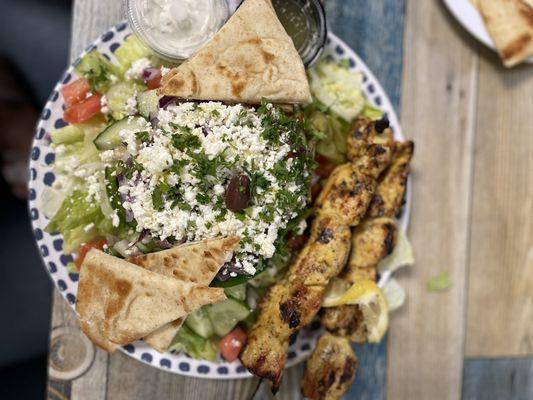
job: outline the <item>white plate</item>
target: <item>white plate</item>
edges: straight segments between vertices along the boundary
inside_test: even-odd
[[[496,51],[494,44],[485,27],[483,19],[480,13],[470,0],[443,0],[449,10],[465,29],[468,31],[481,42],[488,47]],[[533,56],[525,60],[526,62],[533,63]]]
[[[30,161],[29,206],[34,233],[44,264],[56,286],[66,301],[74,308],[76,298],[78,275],[68,273],[67,265],[73,258],[69,255],[65,255],[62,250],[63,241],[61,235],[51,235],[43,231],[48,222],[41,212],[41,196],[44,188],[51,185],[55,178],[51,166],[54,160],[54,153],[50,146],[49,132],[64,125],[63,117],[63,101],[59,93],[61,86],[75,79],[74,67],[71,65],[57,84],[45,106],[38,124]],[[160,354],[140,341],[121,348],[124,353],[152,366],[182,375],[214,379],[229,379],[246,378],[251,376],[238,361],[227,363],[219,355],[216,362],[195,360],[183,354]],[[362,72],[364,79],[363,90],[367,98],[376,106],[386,112],[397,139],[403,140],[401,129],[395,112],[387,96],[378,81],[360,58],[344,43],[333,34],[329,34],[325,54],[337,60],[348,59],[352,70]],[[289,347],[287,367],[300,363],[309,356],[320,333],[320,326],[315,325],[302,330],[294,343]],[[95,49],[113,60],[113,52],[131,32],[125,23],[121,23],[105,33],[83,53]],[[410,185],[408,185],[406,204],[399,222],[400,227],[405,231],[409,219],[410,199]],[[389,276],[383,276],[380,285],[386,282]]]

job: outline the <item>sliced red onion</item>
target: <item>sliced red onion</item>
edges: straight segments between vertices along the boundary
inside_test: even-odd
[[[163,249],[163,250],[172,248],[174,246],[167,240],[158,240],[154,242],[159,248]]]
[[[169,96],[164,96],[159,99],[159,108],[164,109],[169,105],[175,103],[177,99],[175,97]]]
[[[206,137],[211,134],[213,133],[211,129],[207,126],[202,126],[202,132],[205,137]]]
[[[159,118],[157,117],[155,113],[151,113],[150,116],[150,123],[153,129],[154,129],[158,126],[159,122]]]
[[[147,68],[143,70],[142,76],[145,81],[149,81],[161,76],[161,71],[159,68],[155,68],[151,67],[152,68]]]

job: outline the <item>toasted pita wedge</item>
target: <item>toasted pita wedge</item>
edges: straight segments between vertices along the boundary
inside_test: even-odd
[[[217,302],[226,299],[223,290],[170,278],[145,269],[97,250],[93,249],[87,254],[81,267],[76,308],[81,328],[94,343],[105,350],[112,352],[119,345],[130,343],[145,336],[164,325],[188,314],[203,305]]]
[[[208,286],[214,278],[224,263],[229,260],[240,239],[236,237],[230,238],[219,238],[206,240],[199,242],[185,244],[171,249],[132,258],[127,260],[151,271],[178,279],[184,282],[190,282]],[[180,318],[159,328],[144,338],[145,342],[158,351],[165,353],[183,322],[184,318]]]
[[[533,55],[533,9],[531,1],[521,0],[478,0],[479,9],[485,21],[486,27],[506,67],[513,66],[523,61],[527,58]]]
[[[160,92],[165,95],[194,100],[213,100],[257,104],[264,98],[276,103],[308,103],[312,100],[304,65],[292,41],[281,24],[269,0],[246,0],[218,33],[191,58],[164,76]]]

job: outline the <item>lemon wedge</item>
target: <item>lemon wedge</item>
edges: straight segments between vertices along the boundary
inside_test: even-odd
[[[323,301],[323,307],[335,307],[345,305],[358,305],[364,317],[364,322],[367,332],[367,339],[369,343],[377,343],[382,339],[388,327],[388,304],[381,290],[373,280],[360,280],[350,286],[341,279],[335,279],[329,285]]]

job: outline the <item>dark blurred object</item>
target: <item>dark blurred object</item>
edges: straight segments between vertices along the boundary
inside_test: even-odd
[[[0,319],[3,327],[0,331],[0,399],[31,399],[44,397],[46,378],[46,358],[50,323],[51,301],[51,283],[38,254],[28,216],[27,206],[24,198],[29,152],[39,113],[53,87],[67,65],[70,28],[70,0],[0,0],[0,163],[0,223],[2,238],[0,249]]]
[[[28,178],[27,162],[30,150],[33,133],[38,117],[38,110],[31,98],[30,92],[21,75],[7,59],[0,57],[0,125],[2,129],[0,136],[0,169],[5,181],[9,184],[14,195],[23,201],[26,197],[26,185]]]

